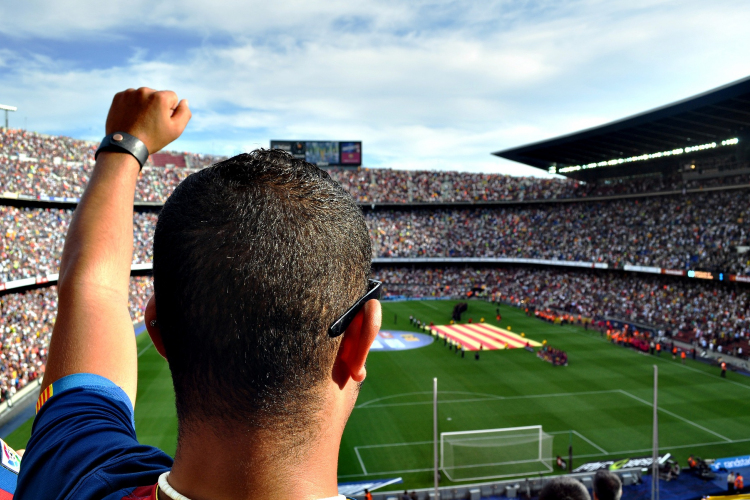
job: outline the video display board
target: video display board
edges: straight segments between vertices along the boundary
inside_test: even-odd
[[[292,154],[295,158],[302,159],[319,166],[333,166],[354,167],[362,165],[362,145],[361,141],[292,141],[272,140],[270,145],[271,149],[280,149]]]
[[[341,153],[340,156],[342,165],[361,165],[362,161],[362,157],[361,152],[362,146],[361,142],[340,142],[340,149]]]

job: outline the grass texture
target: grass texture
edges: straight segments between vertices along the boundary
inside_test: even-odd
[[[487,322],[520,333],[568,352],[568,367],[555,367],[523,349],[482,352],[479,361],[469,351],[464,358],[437,341],[426,347],[401,351],[372,352],[368,358],[366,379],[343,436],[339,460],[339,482],[401,477],[405,482],[396,489],[428,487],[432,484],[433,438],[432,390],[433,376],[438,378],[439,399],[438,412],[439,432],[446,432],[542,425],[545,432],[553,435],[553,454],[567,457],[569,443],[573,446],[574,466],[590,461],[650,456],[652,431],[653,365],[659,366],[659,418],[660,452],[670,452],[684,465],[690,453],[708,458],[750,454],[750,378],[731,372],[722,380],[718,368],[688,359],[685,365],[666,354],[656,357],[611,344],[598,333],[570,325],[553,325],[525,315],[522,311],[502,305],[502,322],[495,321],[495,304],[473,300],[463,319],[484,317]],[[135,420],[139,440],[174,455],[177,429],[172,387],[168,367],[153,348],[146,334],[139,337],[139,381]],[[410,301],[383,303],[383,330],[418,331],[408,320],[410,313],[423,321],[448,324],[455,301]],[[13,448],[24,448],[31,431],[31,420],[6,439]]]

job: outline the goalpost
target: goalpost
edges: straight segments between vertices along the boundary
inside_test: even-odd
[[[543,432],[541,425],[534,426],[455,432],[445,432],[440,434],[440,468],[449,480],[456,482],[470,481],[553,472],[552,436]]]

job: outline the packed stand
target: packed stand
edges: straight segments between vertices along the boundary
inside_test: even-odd
[[[57,310],[57,292],[55,286],[20,293],[0,295],[0,403],[5,401],[26,385],[44,375],[44,366]],[[134,322],[143,321],[143,313],[147,299],[153,292],[151,277],[131,277],[130,285],[129,309]]]
[[[0,402],[5,401],[26,385],[43,375],[48,348],[57,307],[56,290],[52,287],[32,291],[21,294],[10,294],[0,297],[0,339],[2,346],[0,353]]]
[[[515,267],[485,268],[448,266],[440,268],[381,267],[374,270],[375,278],[384,282],[384,296],[392,298],[407,297],[427,297],[461,299],[471,296],[479,296],[537,310],[551,309],[590,318],[614,318],[655,327],[698,343],[705,348],[737,353],[737,348],[742,348],[741,356],[747,357],[747,342],[750,337],[750,287],[695,280],[687,280],[657,275],[622,273],[607,271],[575,271],[546,268]]]
[[[748,190],[731,190],[719,192],[570,204],[530,205],[492,208],[389,210],[368,211],[365,215],[372,238],[374,257],[478,257],[489,258],[500,257],[542,259],[605,263],[614,268],[629,264],[679,270],[702,270],[750,275],[750,210],[746,202]],[[72,209],[47,209],[0,206],[0,219],[3,229],[0,251],[0,282],[56,273]],[[154,212],[137,212],[134,217],[134,263],[151,262],[151,240],[157,217]]]
[[[64,241],[73,213],[73,209],[56,209],[22,208],[10,206],[0,206],[0,222],[3,231],[0,235],[0,283],[26,278],[54,274],[58,272]],[[152,262],[152,249],[151,242],[158,214],[147,212],[135,212],[134,217],[134,263]]]
[[[332,169],[328,172],[361,203],[435,203],[549,200],[635,194],[749,183],[750,176],[744,175],[685,181],[680,174],[669,177],[653,176],[625,179],[611,179],[595,183],[585,183],[566,178],[514,177],[496,174],[482,174],[452,171],[415,171],[359,168],[355,169]],[[18,193],[33,196],[48,196],[79,199],[88,180],[98,143],[11,129],[0,132],[0,166],[5,174],[0,181],[0,192]],[[162,203],[182,179],[191,173],[222,160],[221,156],[176,152],[166,152],[180,160],[173,163],[186,166],[155,166],[149,161],[145,165],[137,186],[136,201]],[[748,167],[726,157],[704,159],[697,170],[729,171]]]
[[[371,232],[375,257],[505,257],[561,260],[606,263],[614,268],[627,264],[658,267],[677,270],[696,269],[750,275],[750,252],[738,253],[750,246],[750,208],[747,202],[748,190],[730,190],[717,192],[569,204],[519,205],[510,207],[462,209],[375,210],[365,214]]]
[[[64,198],[80,198],[88,182],[90,172],[93,166],[94,156],[98,143],[83,141],[57,136],[49,136],[26,131],[9,129],[0,131],[0,168],[4,174],[0,179],[0,192]],[[145,164],[138,181],[135,201],[163,203],[166,198],[183,179],[189,174],[223,159],[225,157],[188,153],[170,153],[184,158],[184,163],[190,168],[170,167],[154,167],[149,161]]]

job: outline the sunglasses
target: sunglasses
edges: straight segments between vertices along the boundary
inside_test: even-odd
[[[356,315],[366,302],[373,299],[380,299],[381,296],[382,282],[370,279],[368,282],[368,291],[340,317],[332,324],[328,330],[329,337],[334,338],[344,333],[353,320]]]

